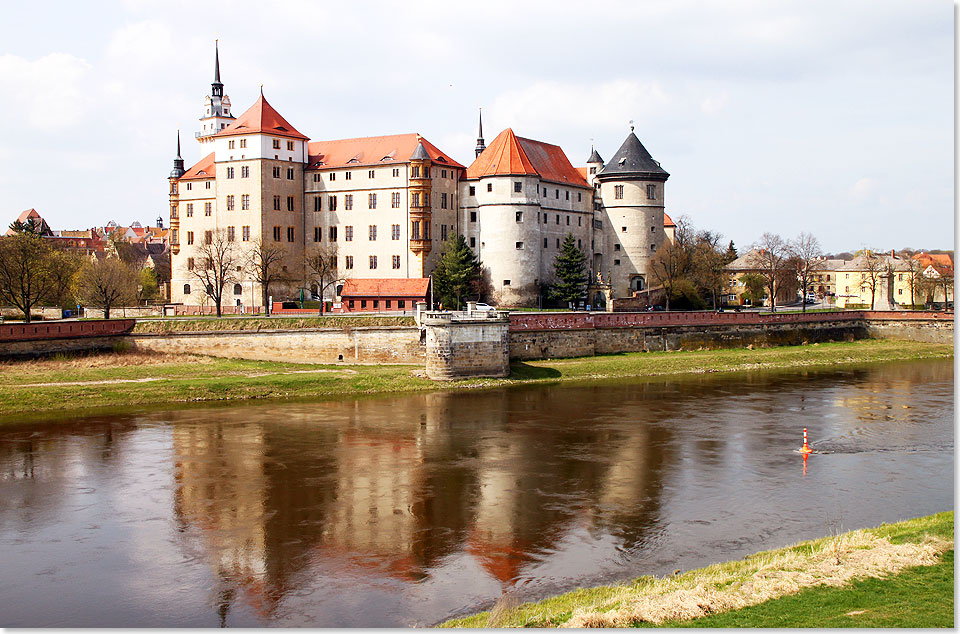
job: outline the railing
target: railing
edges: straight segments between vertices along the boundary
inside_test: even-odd
[[[7,342],[42,339],[51,339],[104,336],[110,336],[124,334],[133,328],[135,320],[131,319],[117,319],[119,320],[61,322],[57,323],[5,324],[0,325],[0,342]]]

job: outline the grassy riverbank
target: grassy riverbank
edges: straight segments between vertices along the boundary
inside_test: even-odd
[[[137,320],[132,332],[137,333],[200,332],[227,331],[256,331],[282,329],[325,328],[345,328],[383,326],[416,326],[413,316],[393,316],[359,315],[353,316],[333,315],[310,317],[232,317],[216,318],[210,317],[188,318],[173,318],[146,320]]]
[[[708,373],[803,368],[825,368],[874,362],[953,358],[951,345],[885,340],[865,340],[860,342],[819,344],[791,347],[627,354],[514,363],[509,379],[475,379],[443,383],[427,381],[420,366],[369,366],[319,365],[224,359],[189,355],[157,355],[137,353],[116,353],[0,363],[0,423],[16,422],[54,412],[80,413],[121,407],[158,406],[195,402],[274,398],[338,398],[369,394],[475,388],[606,379],[677,376]]]
[[[613,626],[726,628],[735,627],[953,627],[954,547],[954,516],[953,511],[820,539],[777,550],[762,552],[739,561],[723,563],[665,578],[643,577],[622,585],[583,589],[535,603],[511,607],[505,599],[489,612],[444,623],[443,627],[586,627]]]

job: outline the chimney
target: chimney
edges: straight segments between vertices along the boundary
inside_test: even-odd
[[[891,256],[892,258],[896,258],[895,251],[894,249],[891,249]]]

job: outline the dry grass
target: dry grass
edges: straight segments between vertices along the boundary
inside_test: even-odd
[[[211,364],[217,360],[213,357],[185,354],[178,355],[137,351],[124,351],[122,352],[102,352],[87,354],[61,355],[29,360],[14,360],[0,361],[0,375],[9,376],[20,376],[38,374],[48,372],[68,372],[93,369],[166,365],[179,363],[200,364]]]
[[[937,563],[941,554],[953,547],[953,542],[929,536],[919,543],[894,544],[867,531],[856,531],[823,540],[805,548],[782,551],[741,561],[718,565],[676,577],[668,577],[644,583],[642,588],[623,586],[613,595],[587,607],[576,609],[564,626],[581,628],[626,626],[643,622],[658,624],[668,621],[683,621],[755,605],[814,586],[843,586],[856,579],[885,577],[914,566],[928,566]]]

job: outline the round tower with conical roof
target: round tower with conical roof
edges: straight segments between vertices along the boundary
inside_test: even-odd
[[[629,134],[615,155],[595,175],[602,211],[604,254],[602,273],[611,284],[614,297],[627,297],[654,284],[649,263],[665,240],[663,225],[665,183],[669,175],[649,153],[635,134],[631,125]]]

